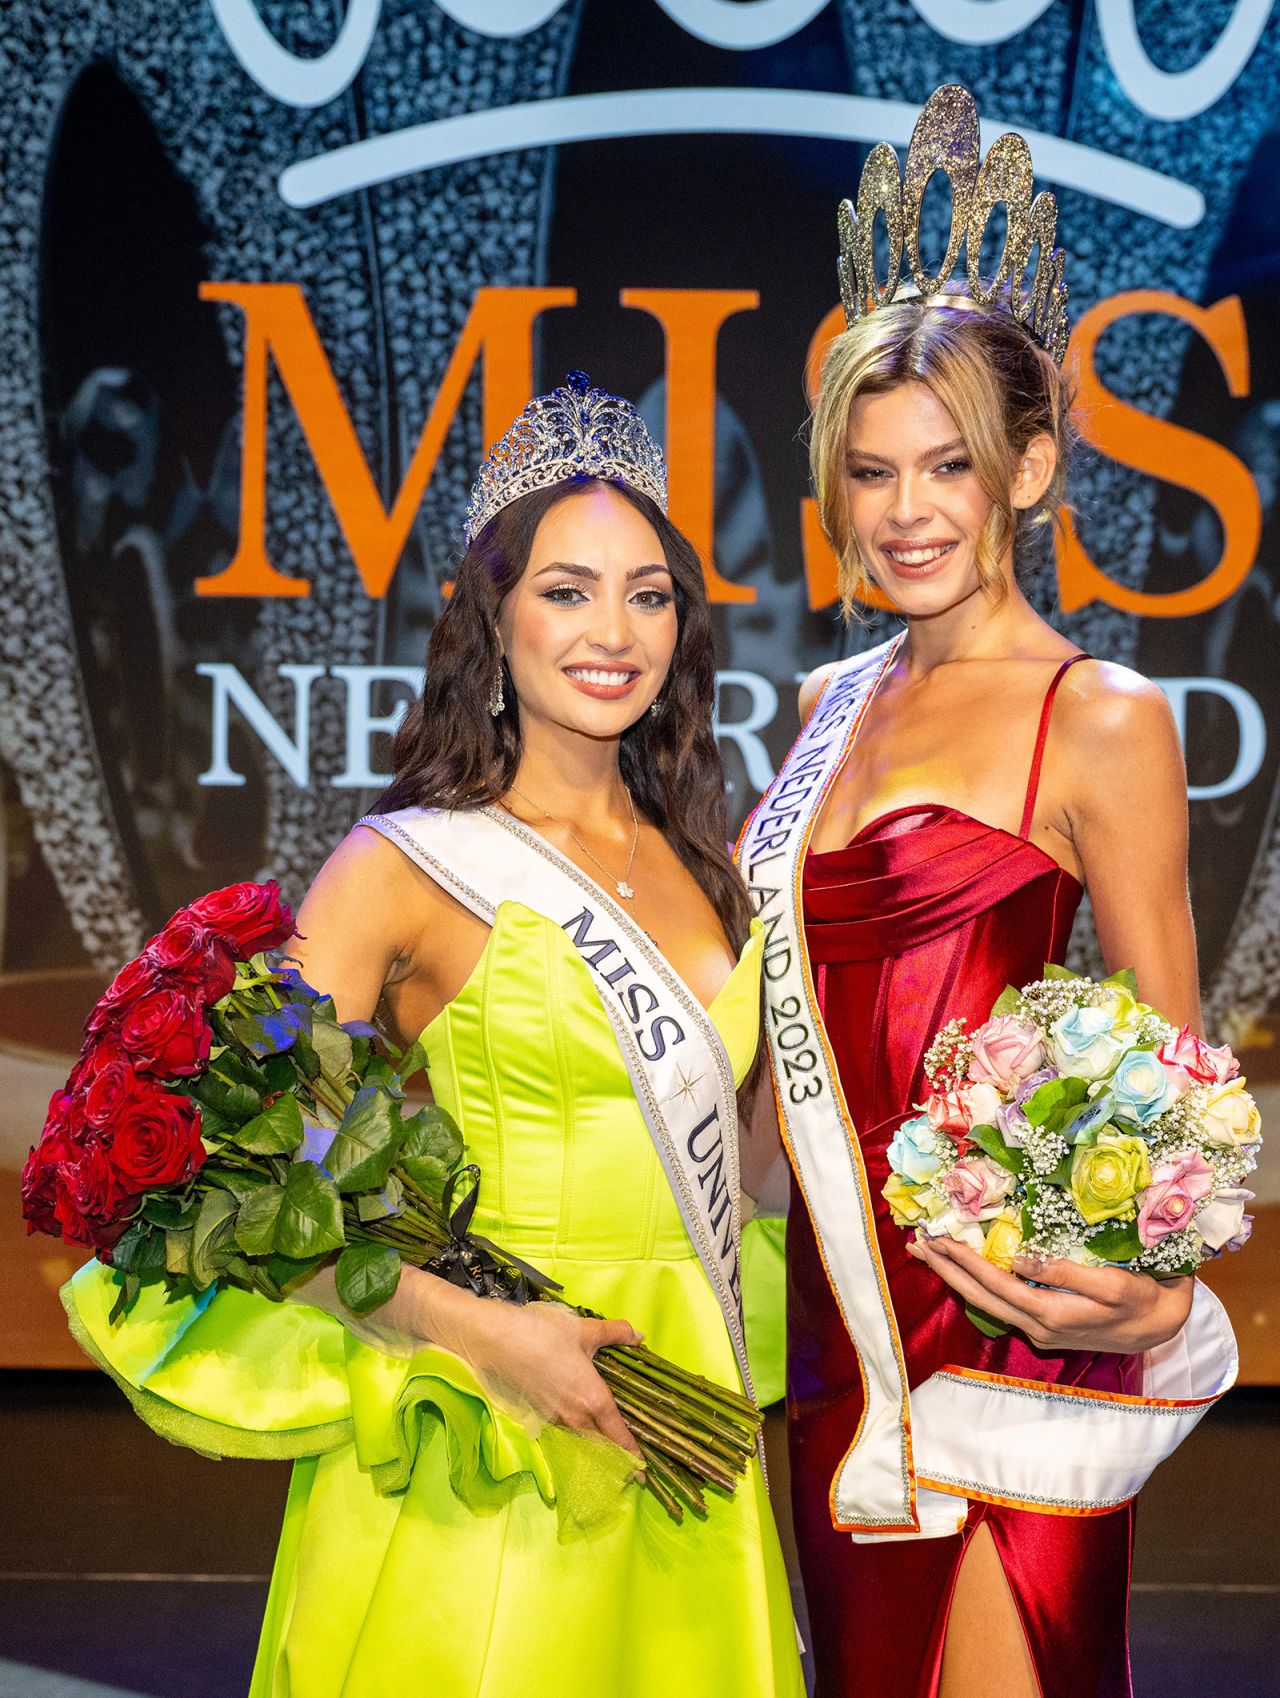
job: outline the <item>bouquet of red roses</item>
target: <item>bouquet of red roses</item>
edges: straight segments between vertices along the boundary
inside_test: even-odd
[[[179,1293],[232,1283],[276,1300],[333,1255],[338,1296],[353,1313],[368,1314],[394,1294],[406,1261],[489,1298],[560,1300],[556,1283],[469,1229],[481,1179],[451,1118],[437,1106],[405,1113],[406,1082],[425,1065],[420,1044],[395,1053],[368,1022],[339,1022],[331,998],[310,987],[278,949],[294,932],[293,916],[274,883],[233,885],[183,908],[116,977],[90,1015],[81,1056],[63,1089],[53,1094],[43,1132],[24,1169],[21,1194],[28,1227],[92,1249],[121,1275],[113,1321],[128,1310],[144,1283],[160,1281]],[[705,1484],[731,1492],[754,1447],[762,1418],[753,1403],[640,1347],[609,1346],[595,1358],[645,1456],[647,1485],[677,1520],[686,1506],[705,1516]]]
[[[174,1087],[172,1081],[197,1078],[208,1067],[214,1041],[213,1008],[232,995],[239,962],[282,944],[293,932],[293,916],[273,884],[241,884],[214,892],[178,912],[137,957],[122,968],[90,1014],[81,1055],[64,1088],[54,1093],[39,1143],[31,1152],[22,1177],[23,1208],[28,1227],[95,1250],[105,1261],[135,1222],[150,1190],[187,1185],[205,1163],[201,1109],[193,1091]]]

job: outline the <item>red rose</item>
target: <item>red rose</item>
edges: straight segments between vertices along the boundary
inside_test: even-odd
[[[122,1050],[96,1069],[83,1095],[83,1111],[85,1120],[96,1130],[108,1129],[130,1098],[136,1093],[138,1077],[126,1054]]]
[[[278,884],[273,880],[261,884],[245,882],[213,892],[189,905],[185,916],[204,926],[231,944],[242,960],[259,951],[277,947],[292,935],[294,927],[293,913],[282,898]]]
[[[165,1077],[195,1074],[203,1068],[209,1056],[213,1036],[201,1010],[179,991],[163,989],[148,994],[131,1007],[120,1026],[119,1042],[136,1068]]]
[[[145,959],[155,968],[194,993],[205,1004],[218,1002],[231,990],[235,975],[235,958],[226,940],[180,911],[159,934],[152,939],[145,952]]]
[[[62,1164],[75,1161],[82,1151],[72,1099],[67,1093],[58,1091],[52,1097],[48,1116],[38,1144],[30,1150],[21,1178],[22,1211],[30,1234],[39,1231],[56,1237],[61,1234],[56,1214],[56,1205],[63,1188],[60,1170]]]
[[[142,955],[131,960],[122,967],[95,1006],[86,1022],[86,1031],[91,1035],[117,1027],[128,1011],[139,999],[161,988],[163,981],[152,964]]]
[[[100,1072],[109,1065],[117,1061],[130,1062],[130,1057],[121,1047],[114,1032],[91,1036],[83,1047],[80,1057],[67,1082],[66,1090],[82,1100]]]
[[[83,1097],[67,1088],[54,1090],[50,1098],[40,1138],[40,1144],[56,1142],[73,1151],[88,1135],[88,1129],[83,1119]]]
[[[203,1163],[205,1155],[200,1135],[199,1108],[187,1099],[148,1088],[135,1094],[122,1108],[117,1116],[110,1146],[110,1163],[124,1186],[134,1192],[180,1183],[191,1177]]]
[[[48,1159],[50,1153],[44,1145],[31,1149],[21,1177],[21,1204],[29,1235],[39,1232],[55,1237],[60,1236],[60,1226],[57,1218],[56,1209],[61,1187],[58,1163]]]
[[[138,1202],[137,1187],[130,1188],[114,1166],[102,1144],[94,1139],[79,1154],[75,1161],[61,1163],[58,1169],[58,1189],[53,1209],[63,1238],[70,1243],[108,1251],[123,1233]]]

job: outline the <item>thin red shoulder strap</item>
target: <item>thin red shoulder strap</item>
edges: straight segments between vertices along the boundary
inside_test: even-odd
[[[1086,653],[1081,652],[1066,659],[1055,673],[1048,687],[1042,708],[1027,789],[1019,835],[1024,839],[1028,837],[1033,818],[1053,704],[1060,683],[1066,672],[1079,661],[1090,658]]]

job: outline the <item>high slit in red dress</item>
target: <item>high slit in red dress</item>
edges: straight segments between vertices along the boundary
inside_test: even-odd
[[[888,1175],[887,1146],[899,1123],[926,1094],[922,1058],[938,1028],[958,1015],[979,1026],[1005,986],[1039,979],[1045,962],[1062,962],[1082,886],[1028,838],[1054,693],[1075,656],[1057,671],[1044,700],[1019,836],[978,822],[953,808],[934,805],[899,808],[870,823],[841,850],[808,855],[803,886],[806,937],[822,1014],[866,1167],[880,1249],[912,1388],[949,1363],[1008,1375],[1127,1393],[1140,1392],[1140,1358],[1104,1353],[1042,1354],[1016,1334],[989,1340],[970,1324],[958,1295],[906,1252],[909,1234],[893,1224],[880,1192]],[[1127,1622],[1133,1508],[1085,1517],[973,1503],[964,1532],[951,1537],[857,1543],[831,1527],[829,1486],[857,1427],[864,1402],[856,1356],[828,1283],[803,1199],[794,1187],[788,1230],[788,1411],[794,1520],[809,1614],[818,1698],[931,1698],[938,1690],[948,1610],[961,1559],[976,1526],[988,1525],[1017,1606],[1044,1698],[1130,1698]],[[991,1692],[1001,1689],[1000,1671],[993,1668]]]

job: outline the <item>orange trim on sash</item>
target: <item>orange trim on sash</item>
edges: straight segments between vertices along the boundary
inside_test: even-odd
[[[1204,1407],[1218,1401],[1220,1393],[1197,1399],[1164,1399],[1109,1392],[1100,1389],[1001,1375],[949,1363],[938,1371],[964,1379],[1051,1395],[1085,1398],[1126,1407],[1176,1409]]]
[[[1081,1518],[1090,1518],[1114,1513],[1132,1503],[1137,1493],[1115,1505],[1076,1507],[1030,1502],[986,1492],[970,1487],[962,1487],[938,1481],[919,1474],[917,1483],[936,1492],[972,1501],[976,1500],[997,1506],[1041,1514]]]

